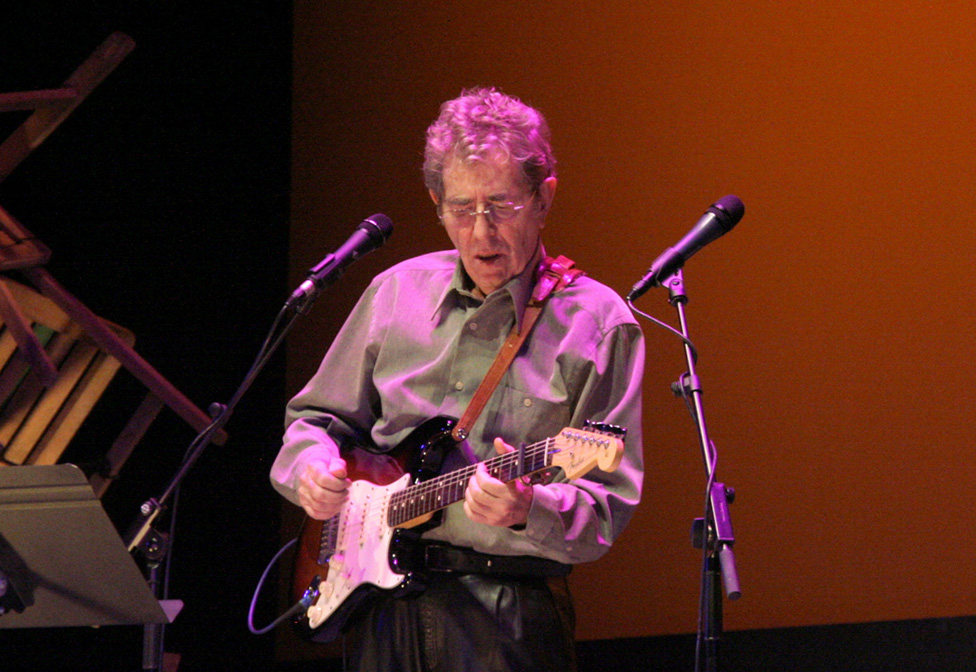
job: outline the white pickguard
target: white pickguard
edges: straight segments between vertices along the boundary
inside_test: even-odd
[[[391,495],[409,486],[410,475],[406,474],[387,486],[379,486],[364,480],[354,481],[350,486],[348,499],[339,514],[339,526],[335,551],[328,563],[328,575],[319,585],[320,597],[308,608],[306,616],[312,629],[319,628],[357,588],[367,583],[387,590],[394,588],[404,581],[404,576],[391,570],[389,564],[390,544],[395,530],[387,524],[387,514]]]

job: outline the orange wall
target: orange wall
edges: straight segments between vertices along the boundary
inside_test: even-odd
[[[976,10],[970,2],[769,3],[752,0],[670,3],[618,0],[611,11],[585,8],[579,2],[515,3],[327,3],[295,2],[292,281],[346,238],[363,216],[385,211],[397,226],[391,243],[349,271],[340,285],[322,296],[289,342],[289,389],[294,392],[314,369],[336,329],[371,275],[401,259],[448,245],[420,180],[423,134],[442,101],[471,85],[492,83],[542,109],[552,123],[561,184],[547,230],[549,251],[568,255],[594,276],[624,294],[658,254],[685,234],[712,201],[731,192],[744,199],[747,215],[734,231],[705,249],[685,267],[690,331],[700,350],[707,422],[719,452],[719,477],[739,492],[732,510],[743,599],[726,607],[726,628],[734,629],[976,614],[976,556],[969,547],[974,510],[967,486],[974,478],[972,379],[976,378],[972,270],[976,233],[972,218],[976,116]],[[699,558],[687,539],[692,519],[700,515],[704,474],[691,420],[668,386],[684,370],[680,343],[644,321],[649,355],[645,381],[646,484],[644,502],[628,531],[606,558],[573,573],[582,639],[691,632],[696,628]],[[637,304],[660,318],[675,322],[666,294],[654,289]]]

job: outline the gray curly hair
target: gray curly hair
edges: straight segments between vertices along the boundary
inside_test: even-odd
[[[443,172],[448,161],[454,158],[466,162],[484,161],[500,153],[503,159],[514,161],[520,168],[527,185],[535,192],[543,181],[556,175],[556,161],[551,147],[549,127],[542,114],[514,97],[506,95],[493,88],[465,89],[458,98],[445,102],[441,107],[439,117],[427,130],[424,167],[425,184],[439,199],[443,197]]]

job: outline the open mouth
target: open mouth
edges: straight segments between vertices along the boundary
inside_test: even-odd
[[[487,254],[483,255],[476,255],[478,260],[484,263],[493,263],[500,260],[503,256],[500,254]]]

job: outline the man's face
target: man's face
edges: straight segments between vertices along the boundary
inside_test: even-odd
[[[534,261],[540,248],[540,234],[555,188],[555,178],[550,178],[543,183],[538,194],[533,194],[525,184],[517,167],[509,161],[495,160],[467,164],[452,159],[443,172],[444,196],[440,208],[447,233],[460,255],[463,266],[480,293],[485,296],[500,288],[524,269],[529,262]],[[465,209],[481,210],[509,204],[522,207],[511,220],[505,221],[482,214],[453,217],[447,211]],[[438,203],[436,195],[431,191],[431,197]]]

